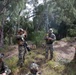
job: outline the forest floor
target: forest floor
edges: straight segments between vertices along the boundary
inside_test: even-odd
[[[10,49],[6,52],[5,53],[5,61],[9,67],[12,71],[12,75],[27,75],[25,74],[29,73],[29,66],[32,62],[36,62],[39,66],[41,74],[42,75],[76,75],[76,62],[73,61],[74,56],[75,52],[76,42],[70,42],[72,43],[63,41],[57,41],[54,45],[54,58],[51,60],[45,60],[45,47],[42,48],[42,47],[34,49],[35,50],[32,50],[28,53],[27,53],[25,57],[26,57],[24,65],[24,67],[22,68],[17,67],[18,53],[18,49],[17,45],[14,45],[7,48]]]

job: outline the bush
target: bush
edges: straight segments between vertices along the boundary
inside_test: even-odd
[[[34,43],[38,46],[40,46],[44,40],[44,36],[45,32],[43,31],[37,31],[39,32],[34,32],[32,33],[32,37],[31,38]]]
[[[13,36],[13,40],[12,38],[13,44],[17,44],[16,36]]]
[[[47,67],[48,66],[58,72],[62,72],[65,68],[65,66],[60,64],[60,63],[54,61],[50,61],[47,63]]]
[[[17,65],[17,60],[18,60],[16,56],[15,56],[10,59],[6,59],[5,61],[8,66],[12,71],[13,73],[16,72],[17,68],[16,63]]]
[[[68,35],[71,37],[75,37],[76,35],[76,29],[69,29],[68,31]]]
[[[5,37],[4,42],[4,44],[8,45],[9,43],[8,37]]]

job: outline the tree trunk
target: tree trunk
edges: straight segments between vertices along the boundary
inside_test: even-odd
[[[2,12],[1,16],[2,15],[1,21],[0,32],[0,46],[1,48],[4,44],[3,33],[5,18],[6,8],[7,7],[4,7],[6,4],[6,0],[2,1],[2,4],[0,8],[1,12]],[[1,7],[3,7],[3,9],[1,10]]]
[[[75,48],[75,52],[74,59],[72,59],[76,61],[76,46]]]
[[[33,12],[33,13],[35,16],[36,17],[37,8],[38,0],[32,0],[34,9]],[[37,18],[33,18],[33,23],[35,31],[37,31],[37,27],[38,23],[37,21],[38,19]]]
[[[0,26],[0,47],[4,46],[3,45],[3,26]]]
[[[74,60],[76,61],[76,54],[75,52]]]
[[[16,36],[18,33],[18,23],[16,26]]]
[[[45,25],[46,34],[48,31],[49,27],[49,23],[48,12],[48,7],[47,0],[44,0],[45,11],[44,15]]]
[[[9,45],[12,45],[13,44],[12,39],[12,37],[9,33],[9,38],[8,36],[9,41]]]

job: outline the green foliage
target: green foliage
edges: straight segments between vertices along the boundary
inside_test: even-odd
[[[44,33],[45,35],[44,31],[39,31],[37,32],[33,32],[31,37],[33,42],[37,45],[39,45],[37,46],[41,45],[44,40]]]
[[[11,51],[13,49],[10,49],[8,45],[4,45],[1,49],[0,47],[0,53],[4,53],[5,54],[7,52]]]
[[[61,72],[65,69],[65,66],[60,64],[61,63],[56,62],[52,60],[52,61],[47,62],[47,66],[55,70],[55,71],[60,73]]]
[[[58,34],[58,30],[57,29],[53,29],[54,33],[57,34]]]
[[[17,44],[17,41],[16,36],[15,34],[12,38],[13,44]]]
[[[71,37],[75,37],[76,35],[76,28],[74,29],[68,29],[68,35]]]
[[[16,67],[17,63],[16,65],[18,59],[14,56],[15,57],[10,58],[12,59],[8,59],[7,58],[6,63],[13,72],[15,72],[17,69],[17,65]]]
[[[76,28],[74,28],[75,27],[75,24],[72,23],[75,21],[76,18],[76,5],[75,4],[76,4],[76,1],[75,0],[45,0],[45,1],[43,1],[45,3],[37,5],[38,1],[33,1],[30,3],[34,5],[34,10],[31,11],[35,11],[33,13],[34,16],[32,16],[33,17],[33,21],[29,21],[29,14],[30,14],[30,11],[28,12],[28,11],[24,11],[24,10],[27,10],[27,8],[26,8],[26,4],[28,0],[26,1],[26,0],[20,0],[19,2],[18,0],[10,1],[9,0],[6,0],[6,3],[7,5],[6,5],[6,12],[5,12],[5,17],[6,17],[6,19],[9,18],[11,20],[5,21],[5,25],[4,25],[4,41],[5,43],[8,44],[10,40],[9,39],[10,39],[10,36],[12,36],[12,37],[15,36],[15,34],[17,34],[17,32],[19,27],[22,27],[23,29],[27,29],[28,32],[28,38],[30,40],[32,39],[34,41],[34,43],[38,45],[38,44],[41,44],[41,42],[43,40],[42,38],[43,38],[44,35],[44,31],[43,30],[45,28],[45,22],[47,22],[47,20],[45,19],[46,16],[48,17],[48,23],[46,23],[46,24],[49,24],[49,27],[53,27],[55,29],[55,34],[57,34],[59,36],[58,38],[60,37],[63,38],[63,37],[66,37],[68,35],[68,36],[71,36],[71,37],[76,36]],[[0,25],[1,25],[1,20],[2,20],[2,18],[4,15],[0,15]],[[23,12],[23,15],[21,15],[21,12]],[[15,44],[15,41],[13,37],[13,40]],[[27,18],[25,18],[25,15]],[[72,29],[71,27],[73,27]],[[14,35],[12,36],[12,34]],[[46,13],[47,10],[47,13]],[[46,3],[45,2],[46,1]],[[46,25],[46,26],[48,26]],[[58,25],[60,25],[58,26]],[[3,3],[3,2],[2,2]],[[4,9],[4,8],[3,8]],[[59,28],[58,28],[59,27]],[[40,31],[40,32],[39,32]],[[41,38],[42,37],[42,38]]]
[[[8,39],[9,38],[5,37],[4,42],[4,44],[8,45],[9,43]]]

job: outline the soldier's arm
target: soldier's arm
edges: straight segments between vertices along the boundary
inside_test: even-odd
[[[16,38],[21,38],[21,35],[17,35]]]
[[[55,41],[56,39],[56,37],[54,33],[53,36],[52,41]]]
[[[56,39],[56,37],[53,33],[52,37],[47,38],[52,41],[55,41]]]
[[[45,35],[44,40],[48,40],[48,34],[46,34],[46,37]]]
[[[28,32],[24,31],[24,36],[25,40],[27,37],[27,33]]]
[[[2,60],[2,72],[5,73],[6,69],[5,64]]]

